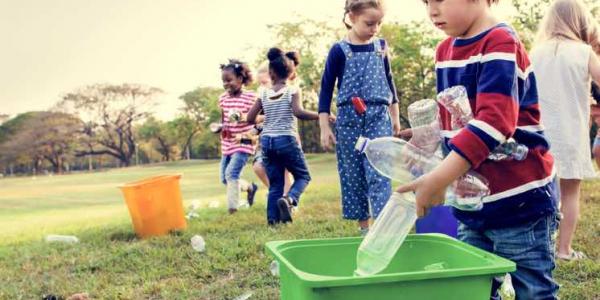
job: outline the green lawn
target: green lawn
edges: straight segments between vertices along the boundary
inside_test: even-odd
[[[268,266],[272,259],[265,254],[264,243],[270,240],[354,236],[357,232],[355,223],[342,221],[340,215],[338,181],[334,157],[330,155],[309,155],[309,163],[313,179],[306,193],[293,225],[270,228],[265,225],[265,188],[259,190],[257,205],[232,216],[227,215],[223,187],[218,181],[218,163],[214,161],[181,162],[92,173],[49,177],[0,179],[0,299],[34,299],[48,293],[65,296],[78,292],[88,292],[93,299],[232,299],[247,292],[253,292],[251,299],[278,299],[278,279],[270,275]],[[133,233],[127,210],[117,186],[122,183],[164,173],[184,173],[181,184],[185,205],[196,199],[201,202],[200,217],[188,222],[188,229],[184,233],[138,241]],[[600,293],[600,182],[596,181],[584,184],[581,219],[575,246],[589,255],[592,259],[582,262],[560,263],[556,275],[562,286],[561,295],[562,299],[599,299]],[[42,241],[44,234],[76,234],[82,242],[73,245],[49,244]],[[207,253],[195,253],[188,240],[195,234],[203,235],[207,244]],[[245,168],[244,177],[253,178],[250,168]],[[209,208],[209,202],[220,202],[220,208]]]

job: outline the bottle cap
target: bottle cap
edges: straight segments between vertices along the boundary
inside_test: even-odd
[[[369,139],[365,137],[361,136],[360,135],[355,145],[355,150],[360,151],[358,152],[363,153],[369,141]]]

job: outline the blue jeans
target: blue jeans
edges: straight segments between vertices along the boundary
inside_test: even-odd
[[[223,184],[227,184],[228,181],[235,180],[239,180],[243,168],[246,164],[248,160],[250,155],[246,153],[238,152],[228,155],[223,155],[221,160],[220,169],[220,179]]]
[[[288,195],[297,206],[301,195],[311,179],[303,152],[294,136],[262,136],[260,140],[265,169],[270,183],[267,201],[267,220],[271,223],[276,223],[280,221],[280,216],[277,201],[283,196],[284,190],[284,173],[286,169],[294,176],[294,182],[290,188]]]
[[[554,252],[555,242],[553,237],[558,227],[559,219],[558,214],[550,214],[530,222],[510,228],[490,229],[481,231],[471,230],[465,225],[461,223],[458,230],[458,238],[467,243],[515,262],[517,266],[517,270],[511,274],[512,282],[516,295],[516,300],[533,299],[537,300],[556,299],[559,287],[552,277],[552,272],[555,268]],[[491,299],[501,299],[498,290],[502,283],[502,278],[495,278],[492,283]]]

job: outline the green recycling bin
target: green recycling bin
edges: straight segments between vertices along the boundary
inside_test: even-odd
[[[348,238],[276,241],[266,243],[267,252],[275,258],[279,266],[281,300],[367,300],[412,299],[424,300],[429,299],[455,299],[459,300],[476,299],[489,299],[492,277],[501,276],[516,269],[515,263],[442,234],[418,234],[408,236],[387,268],[380,273],[372,276],[358,277],[353,275],[356,265],[356,252],[363,238]]]

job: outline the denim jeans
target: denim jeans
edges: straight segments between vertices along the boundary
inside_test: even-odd
[[[512,282],[516,295],[516,300],[535,299],[535,300],[556,299],[559,287],[552,277],[552,272],[555,268],[554,251],[555,245],[554,234],[558,228],[559,218],[557,213],[540,217],[539,219],[513,227],[479,231],[473,230],[461,223],[458,230],[458,238],[467,243],[515,262],[517,266],[517,270],[511,274]],[[502,283],[502,278],[495,278],[492,283],[491,299],[501,299],[498,290]]]
[[[271,223],[276,223],[280,221],[280,216],[277,201],[283,196],[284,190],[284,173],[286,169],[294,176],[294,182],[290,188],[288,195],[297,206],[301,195],[311,179],[304,155],[295,136],[285,136],[262,136],[260,140],[265,169],[270,183],[267,201],[267,221]]]
[[[221,160],[220,169],[220,178],[222,183],[226,185],[228,181],[239,180],[243,168],[246,164],[248,160],[250,155],[246,153],[238,152],[228,155],[223,155]]]

